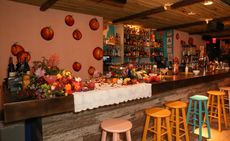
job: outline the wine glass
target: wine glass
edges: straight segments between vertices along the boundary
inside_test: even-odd
[[[162,68],[161,67],[160,72],[162,76],[162,81],[166,81],[165,76],[167,74],[168,70],[168,68]]]

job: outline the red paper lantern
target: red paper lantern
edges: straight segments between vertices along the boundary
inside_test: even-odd
[[[40,33],[43,39],[47,40],[51,40],[53,37],[54,36],[54,32],[52,28],[50,27],[44,27],[43,29],[42,27],[41,33]]]
[[[96,47],[93,51],[93,55],[95,59],[100,60],[103,58],[103,51],[100,47]]]
[[[72,66],[73,70],[77,72],[81,70],[81,64],[78,62],[74,62]]]
[[[72,34],[74,39],[79,40],[82,38],[82,33],[77,29],[75,30],[74,30]]]
[[[94,18],[90,20],[89,25],[92,30],[97,30],[99,27],[100,26],[98,20],[95,18]]]
[[[19,52],[25,51],[24,50],[24,48],[20,45],[19,45],[16,43],[12,45],[11,48],[11,53],[15,56],[17,56]]]
[[[74,17],[73,19],[72,15],[67,15],[65,18],[65,22],[68,26],[72,26],[74,23]]]
[[[29,62],[31,58],[31,56],[29,52],[25,51],[22,51],[18,53],[17,57],[20,62],[24,62],[25,60],[26,58],[28,63]]]
[[[94,68],[96,67],[90,66],[88,70],[88,74],[92,76],[94,73],[96,69]]]

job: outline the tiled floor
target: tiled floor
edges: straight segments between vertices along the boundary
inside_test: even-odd
[[[227,113],[227,117],[228,127],[226,128],[224,124],[224,121],[222,120],[221,119],[222,123],[222,132],[219,132],[218,129],[218,125],[217,120],[213,120],[211,124],[211,138],[209,139],[207,139],[208,133],[207,134],[207,129],[205,128],[202,129],[202,133],[203,139],[202,141],[230,141],[230,113]],[[191,133],[190,136],[190,141],[198,141],[198,135],[199,131],[200,130],[196,129],[194,134]]]

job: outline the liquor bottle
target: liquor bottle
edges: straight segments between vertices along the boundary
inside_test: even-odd
[[[23,72],[25,73],[29,73],[30,69],[30,67],[28,63],[27,59],[26,57],[23,63]]]
[[[11,57],[9,58],[8,71],[8,77],[14,77],[15,75],[15,68],[13,62],[13,58]]]

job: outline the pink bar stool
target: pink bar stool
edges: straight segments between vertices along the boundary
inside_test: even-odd
[[[125,119],[108,119],[103,121],[102,121],[101,125],[102,131],[102,136],[101,141],[106,141],[107,132],[109,132],[113,134],[113,141],[120,141],[120,133],[126,133],[126,137],[127,141],[131,141],[131,135],[130,130],[132,127],[132,123],[129,121]]]

